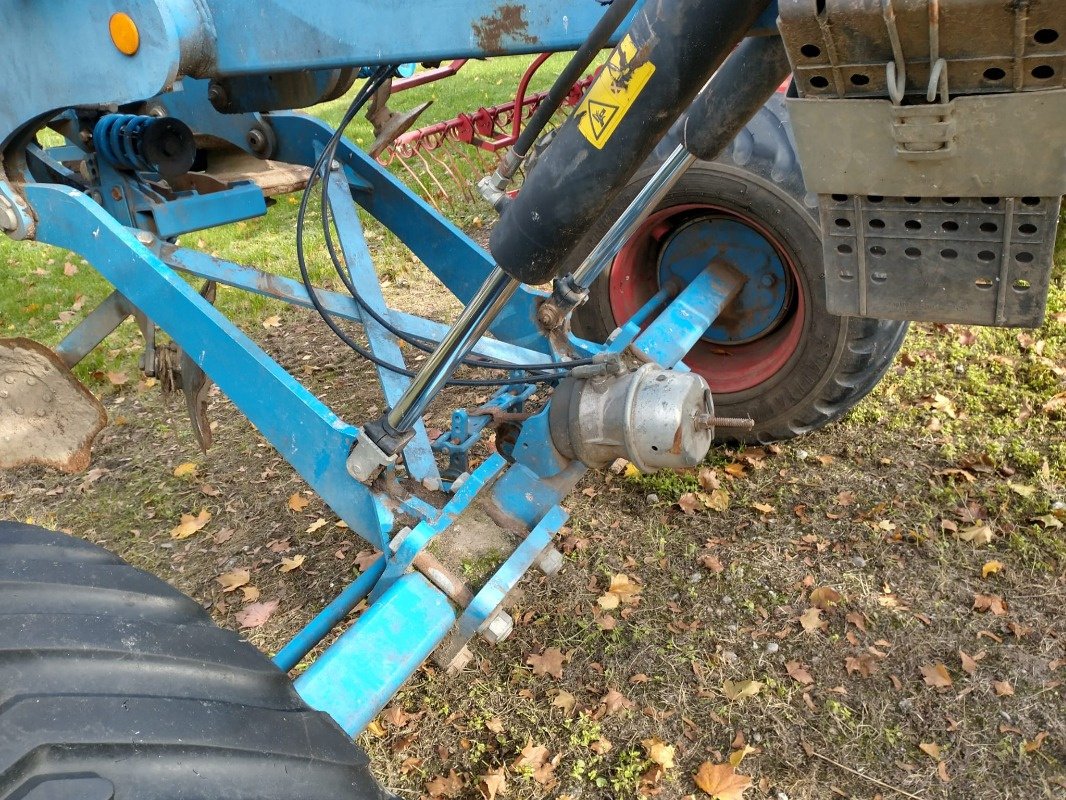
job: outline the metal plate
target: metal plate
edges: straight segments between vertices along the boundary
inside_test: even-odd
[[[0,469],[9,469],[29,464],[38,464],[69,472],[81,471],[90,464],[92,441],[107,423],[106,411],[94,395],[81,384],[53,351],[30,339],[0,339]]]
[[[1060,197],[983,198],[936,198],[829,195],[820,197],[828,311],[840,315],[984,325],[1036,327],[1042,324],[1054,252]]]
[[[1006,2],[994,0],[779,0],[779,25],[801,95],[812,97],[888,97],[886,63],[897,60],[892,38],[896,37],[905,67],[906,94],[926,95],[933,56],[945,59],[952,95],[1062,88],[1066,69],[1066,4],[1059,2]]]
[[[953,153],[938,159],[912,161],[899,156],[892,128],[895,113],[889,100],[845,100],[787,99],[787,104],[806,185],[814,193],[878,194],[889,196],[1049,196],[1066,194],[1066,149],[1061,145],[1066,118],[1066,90],[1047,92],[958,97],[947,105],[952,111],[956,129]]]

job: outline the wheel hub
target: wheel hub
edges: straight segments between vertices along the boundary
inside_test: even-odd
[[[705,268],[710,260],[724,260],[748,278],[739,294],[708,329],[702,339],[713,344],[736,345],[750,342],[774,331],[785,315],[789,304],[790,286],[785,267],[772,245],[761,235],[750,227],[732,219],[705,215],[680,225],[670,234],[661,251],[658,268],[660,286],[673,279],[686,286]]]

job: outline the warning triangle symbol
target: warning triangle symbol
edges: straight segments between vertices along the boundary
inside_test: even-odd
[[[604,137],[606,131],[611,122],[617,114],[619,110],[618,106],[593,100],[589,100],[588,105],[588,118],[594,137],[598,140]]]

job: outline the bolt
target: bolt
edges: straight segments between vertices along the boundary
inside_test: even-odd
[[[228,104],[228,98],[225,89],[217,83],[212,83],[208,90],[208,98],[212,105],[218,108]]]
[[[10,200],[4,196],[0,196],[0,230],[7,232],[14,231],[18,226],[18,217],[14,207]]]
[[[559,573],[564,563],[563,555],[554,547],[549,547],[541,554],[536,563],[536,565],[542,572],[545,576],[552,577]]]
[[[112,188],[111,193],[112,198],[116,201],[121,201],[123,198],[123,192],[121,188],[117,186]]]
[[[760,279],[760,285],[764,288],[771,288],[776,284],[777,280],[775,276],[771,274],[764,274]]]
[[[268,145],[268,141],[264,132],[258,128],[252,128],[247,135],[247,141],[252,151],[258,154],[263,153],[266,149]]]
[[[137,232],[136,237],[139,242],[145,245],[151,245],[153,242],[155,237],[151,232],[142,230]]]
[[[696,417],[695,422],[696,429],[708,430],[714,428],[724,428],[733,429],[752,430],[755,424],[754,420],[747,418],[718,417],[713,415],[701,414]]]
[[[483,626],[480,630],[481,637],[491,645],[495,645],[507,639],[513,631],[514,625],[513,619],[510,615],[503,611],[497,611]]]

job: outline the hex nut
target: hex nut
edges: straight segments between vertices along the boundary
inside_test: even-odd
[[[8,198],[0,196],[0,230],[7,231],[14,231],[18,225],[18,218],[14,207]]]
[[[541,554],[536,564],[543,574],[549,577],[552,577],[560,572],[564,563],[563,555],[554,547],[550,547]]]
[[[492,645],[496,645],[505,640],[510,636],[514,628],[514,622],[512,617],[504,611],[497,611],[486,623],[480,631],[480,634],[485,641]]]

